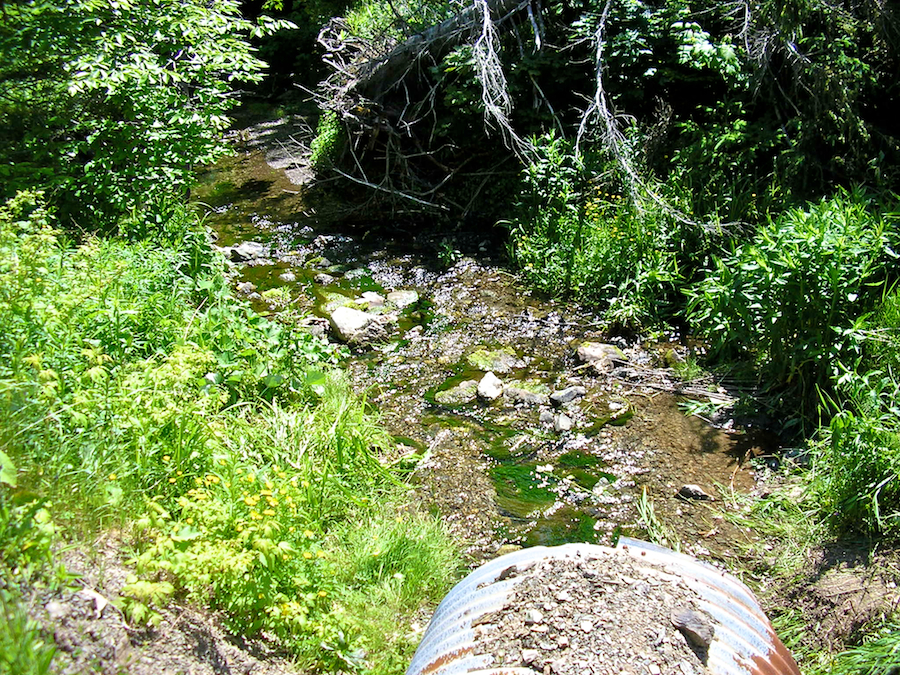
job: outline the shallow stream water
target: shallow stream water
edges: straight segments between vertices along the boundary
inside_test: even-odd
[[[734,555],[751,534],[731,523],[741,495],[755,488],[751,460],[769,450],[758,434],[742,429],[716,427],[680,412],[677,395],[664,391],[675,376],[665,369],[667,353],[686,351],[681,343],[616,343],[629,358],[628,368],[615,375],[598,373],[576,360],[576,348],[585,341],[609,342],[595,317],[576,306],[534,297],[502,264],[497,243],[487,235],[436,236],[425,223],[410,232],[333,231],[322,226],[283,171],[271,168],[260,151],[247,151],[206,172],[195,193],[222,247],[252,240],[267,245],[267,255],[238,266],[235,282],[261,313],[293,308],[321,318],[312,328],[322,330],[329,310],[357,300],[365,292],[416,291],[419,300],[403,309],[387,340],[354,352],[346,364],[355,387],[366,392],[403,453],[418,464],[412,478],[419,503],[444,517],[475,559],[494,556],[501,547],[583,541],[610,544],[619,533],[643,534],[637,504],[653,502],[657,522],[674,533],[688,553],[721,557]],[[531,401],[502,397],[490,403],[475,399],[462,383],[479,381],[489,369],[508,386],[539,395]],[[574,385],[585,387],[586,395],[559,409],[539,397]],[[696,484],[716,500],[685,500],[675,495],[684,484]],[[560,414],[571,421],[572,429],[560,429]],[[640,373],[655,373],[656,385]]]

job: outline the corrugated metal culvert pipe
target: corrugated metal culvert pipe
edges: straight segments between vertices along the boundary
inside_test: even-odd
[[[602,675],[617,673],[657,675],[799,675],[800,670],[775,633],[751,591],[734,577],[694,558],[645,542],[622,538],[616,549],[588,544],[523,549],[483,564],[453,588],[438,607],[405,675]]]

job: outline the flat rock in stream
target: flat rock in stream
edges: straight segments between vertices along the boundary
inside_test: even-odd
[[[526,364],[516,353],[512,348],[506,347],[490,350],[483,347],[479,347],[465,358],[469,365],[479,370],[502,374],[506,374],[510,373],[515,369],[524,367]]]
[[[510,401],[515,404],[534,406],[548,405],[550,400],[547,394],[535,392],[512,386],[508,386],[503,391],[503,396]]]
[[[393,291],[387,294],[386,300],[397,308],[402,309],[419,301],[419,294],[413,290],[400,290],[398,291]]]
[[[254,241],[245,241],[238,245],[230,248],[230,259],[235,262],[249,262],[264,258],[268,255],[268,249],[264,244]]]
[[[556,406],[562,406],[586,395],[587,391],[584,386],[572,386],[565,389],[553,392],[548,399]]]
[[[435,396],[435,401],[443,405],[463,405],[475,401],[479,382],[475,380],[466,380],[453,387],[436,393]]]
[[[577,348],[577,355],[580,361],[590,366],[599,374],[605,374],[609,373],[616,367],[628,362],[628,358],[619,348],[614,345],[602,343],[590,342],[586,342]]]

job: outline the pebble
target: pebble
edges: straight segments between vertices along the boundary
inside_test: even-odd
[[[674,611],[672,614],[671,620],[674,626],[679,629],[690,642],[700,649],[707,649],[711,643],[715,634],[715,630],[709,618],[705,615],[699,612],[686,608],[682,608]]]
[[[57,601],[49,601],[45,607],[50,619],[54,621],[57,621],[65,617],[69,614],[69,608]]]
[[[563,590],[556,594],[556,599],[561,602],[567,602],[572,600],[572,596],[567,590]]]
[[[531,649],[522,649],[522,660],[525,665],[529,665],[539,658],[540,654],[539,650]]]
[[[314,278],[314,283],[321,285],[328,285],[334,282],[335,278],[331,275],[324,273],[319,273]]]
[[[279,275],[279,279],[284,282],[292,282],[296,281],[296,275],[292,272],[288,271]]]
[[[543,614],[539,610],[535,609],[530,609],[526,611],[525,620],[525,624],[528,625],[539,624],[543,622]]]
[[[590,633],[594,628],[593,623],[589,620],[584,620],[579,624],[582,631],[586,633]]]

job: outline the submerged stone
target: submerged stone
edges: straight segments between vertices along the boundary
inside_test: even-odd
[[[434,397],[436,402],[445,405],[462,405],[473,402],[476,399],[479,382],[475,380],[466,380],[451,388],[446,390],[437,392]]]
[[[400,309],[402,309],[419,301],[419,294],[413,290],[401,290],[388,293],[386,297],[387,301]]]
[[[385,303],[385,298],[376,292],[371,291],[367,291],[362,294],[361,299],[364,304],[371,308],[383,307]]]
[[[485,348],[478,348],[466,358],[467,363],[472,367],[484,371],[490,371],[495,373],[506,374],[510,373],[514,368],[521,368],[525,366],[524,362],[511,347],[502,347],[494,350],[489,350]]]

